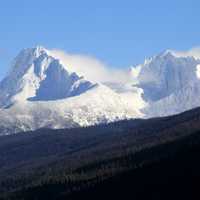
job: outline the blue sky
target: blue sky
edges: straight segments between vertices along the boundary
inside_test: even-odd
[[[30,1],[26,0],[8,1],[1,1],[0,14],[0,79],[5,74],[12,59],[22,48],[34,46],[38,44],[45,46],[47,48],[53,48],[62,49],[68,52],[74,53],[91,55],[100,59],[110,65],[116,67],[124,67],[142,62],[144,58],[158,53],[166,49],[186,50],[200,45],[200,10],[200,1],[196,0],[185,1],[183,0],[170,0],[166,1],[156,0],[125,0],[121,1],[111,0],[103,0],[99,1],[91,0],[34,0]]]

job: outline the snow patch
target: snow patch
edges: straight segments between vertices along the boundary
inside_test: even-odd
[[[199,63],[196,67],[196,74],[199,80],[200,78],[200,65]]]

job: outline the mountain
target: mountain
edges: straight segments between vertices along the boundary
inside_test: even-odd
[[[100,83],[94,83],[88,80],[86,80],[75,72],[70,71],[67,66],[63,65],[61,61],[53,57],[51,52],[40,46],[35,48],[25,49],[21,51],[14,61],[10,71],[6,77],[1,81],[0,86],[0,135],[14,133],[29,130],[33,130],[44,127],[49,128],[68,128],[72,127],[93,125],[99,123],[103,123],[123,119],[142,116],[142,115],[133,105],[134,99],[134,95],[125,96],[117,93],[108,87]]]
[[[145,60],[144,64],[133,67],[127,72],[128,80],[126,83],[120,82],[99,83],[86,79],[73,70],[73,66],[68,67],[60,60],[54,57],[53,53],[43,47],[39,46],[38,47],[25,49],[21,51],[14,61],[10,71],[4,79],[0,83],[0,135],[15,133],[22,131],[35,130],[39,128],[68,128],[93,125],[101,123],[106,123],[124,119],[137,118],[147,118],[172,115],[200,106],[200,60],[194,57],[181,57],[173,51],[169,50],[163,52],[149,59]]]
[[[8,107],[16,102],[24,101],[28,100],[33,101],[46,101],[62,99],[73,96],[78,96],[96,85],[88,81],[84,80],[84,78],[79,76],[75,73],[70,72],[61,64],[59,60],[55,59],[49,55],[47,50],[42,47],[35,47],[37,48],[23,50],[16,58],[13,64],[11,71],[5,79],[1,82],[0,87],[1,94],[0,99],[1,107]]]
[[[22,133],[6,136],[2,136],[0,142],[0,199],[74,199],[69,196],[71,194],[77,196],[75,199],[101,199],[107,195],[112,198],[114,195],[118,199],[123,199],[124,195],[128,197],[136,197],[133,199],[161,199],[160,195],[164,196],[164,199],[175,199],[184,196],[190,189],[190,195],[192,195],[195,187],[199,197],[199,181],[200,173],[199,169],[200,165],[200,107],[178,115],[160,118],[147,119],[127,120],[85,128],[64,129],[58,130],[42,129],[29,133]],[[177,197],[172,198],[176,193]],[[100,186],[101,190],[97,190]]]
[[[148,105],[141,111],[148,117],[166,116],[176,114],[200,106],[200,86],[199,71],[200,60],[193,57],[180,57],[176,55],[173,51],[168,50],[145,61],[146,62],[142,65],[137,66],[132,69],[134,76],[137,69],[136,77],[137,81],[136,86],[142,89],[143,93],[142,97]]]

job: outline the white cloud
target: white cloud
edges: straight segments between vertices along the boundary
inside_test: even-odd
[[[197,59],[200,59],[200,47],[195,47],[186,51],[180,51],[172,50],[172,52],[176,55],[174,56],[181,57],[193,57]]]
[[[50,54],[55,57],[62,61],[63,65],[66,66],[69,71],[74,72],[75,72],[81,76],[83,76],[88,80],[95,82],[107,82],[124,83],[128,83],[132,82],[133,83],[137,81],[137,76],[139,72],[139,68],[121,69],[110,67],[100,60],[94,57],[86,55],[80,54],[73,54],[65,52],[61,50],[54,49],[50,51]],[[193,57],[197,59],[200,59],[200,47],[195,47],[193,48],[185,51],[169,50],[175,55],[173,56],[182,57]]]
[[[59,59],[63,64],[63,65],[67,67],[69,71],[74,72],[75,72],[81,76],[83,76],[88,80],[95,82],[115,82],[126,83],[130,81],[131,81],[131,74],[128,70],[124,69],[119,69],[113,68],[107,65],[103,62],[98,59],[91,56],[86,55],[74,54],[67,53],[61,50],[51,50],[50,53],[53,56]]]

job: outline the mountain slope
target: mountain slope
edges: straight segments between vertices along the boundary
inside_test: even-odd
[[[12,67],[11,71],[5,79],[1,82],[0,87],[1,94],[0,98],[0,102],[3,108],[4,107],[19,101],[34,100],[55,100],[78,95],[86,91],[94,86],[91,82],[87,81],[80,77],[75,73],[70,72],[58,60],[49,55],[48,51],[42,47],[37,47],[35,48],[22,50],[15,60]]]
[[[89,188],[86,194],[91,195],[92,190],[96,192],[96,190],[101,182],[104,192],[107,184],[111,179],[110,187],[119,185],[130,186],[129,194],[137,193],[140,187],[144,187],[147,182],[153,190],[147,190],[153,194],[157,194],[156,189],[150,184],[154,182],[158,184],[163,183],[170,177],[178,183],[180,177],[176,173],[183,177],[184,172],[189,169],[195,169],[195,173],[192,171],[187,171],[187,176],[191,178],[199,173],[198,167],[194,164],[199,164],[199,151],[200,137],[199,133],[200,127],[200,109],[198,108],[176,116],[143,120],[135,120],[115,122],[110,124],[84,128],[57,130],[51,130],[45,129],[36,131],[32,134],[23,133],[10,136],[2,136],[0,142],[0,196],[12,194],[14,192],[19,191],[17,199],[22,199],[26,194],[32,198],[42,199],[46,198],[51,190],[53,196],[48,199],[58,198],[64,194],[65,199],[72,191],[73,194],[80,190],[84,192],[85,189]],[[137,190],[131,183],[137,186],[137,173],[142,170],[140,177],[142,178]],[[124,182],[120,182],[114,178],[119,176]],[[157,171],[157,164],[162,166],[161,170]],[[148,170],[151,166],[155,167],[155,171]],[[180,181],[182,185],[190,183]],[[174,182],[170,180],[168,187]],[[130,185],[124,180],[129,180]],[[113,188],[110,194],[114,192]],[[151,173],[155,174],[155,178]],[[172,173],[173,169],[176,172]],[[124,177],[130,177],[129,179]]]
[[[10,72],[7,76],[0,84],[0,131],[1,129],[0,135],[14,133],[29,130],[33,130],[44,127],[49,128],[67,128],[92,125],[99,123],[104,123],[122,119],[142,116],[139,110],[133,106],[135,97],[134,94],[128,96],[119,94],[108,87],[100,83],[93,83],[79,76],[76,72],[72,72],[58,60],[51,56],[50,52],[42,47],[37,47],[35,48],[27,49],[23,50],[16,58]]]
[[[137,80],[136,86],[143,90],[143,98],[146,102],[148,104],[142,111],[148,118],[158,116],[166,116],[175,114],[180,113],[193,108],[200,106],[200,81],[198,73],[198,67],[200,63],[200,60],[196,59],[192,57],[179,57],[172,51],[168,50],[152,58],[147,60],[144,64],[133,68],[133,70],[138,69]]]
[[[172,51],[166,51],[145,61],[144,64],[131,68],[130,72],[126,72],[133,78],[125,83],[121,82],[98,83],[87,80],[72,70],[74,66],[70,66],[71,70],[59,60],[53,57],[51,52],[42,47],[35,47],[37,48],[24,49],[16,58],[10,71],[6,77],[0,84],[0,135],[15,133],[22,131],[33,130],[40,128],[70,128],[80,126],[86,126],[111,122],[124,119],[137,118],[147,118],[172,115],[200,106],[200,79],[199,72],[200,60],[193,57],[182,57],[178,56]]]

